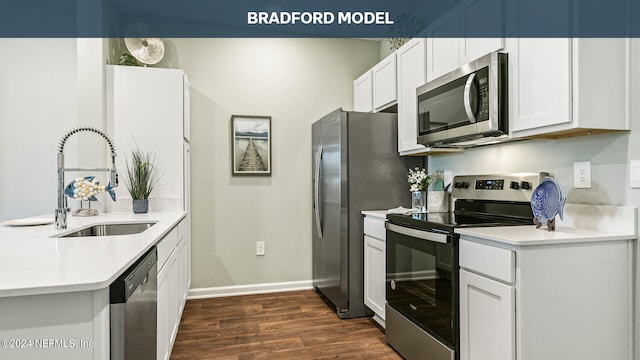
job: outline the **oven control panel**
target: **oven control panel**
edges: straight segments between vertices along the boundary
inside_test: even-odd
[[[497,180],[493,179],[489,179],[487,180],[476,180],[475,187],[476,190],[503,190],[504,186],[504,179]]]
[[[451,194],[453,199],[509,201],[514,201],[529,202],[531,198],[533,190],[545,177],[549,175],[546,171],[538,173],[491,174],[485,175],[458,175],[454,177],[452,184],[453,188]]]

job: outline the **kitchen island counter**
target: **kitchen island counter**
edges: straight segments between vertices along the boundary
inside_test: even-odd
[[[145,214],[121,213],[107,213],[92,217],[69,217],[67,230],[56,230],[54,224],[35,226],[0,226],[0,271],[3,275],[0,281],[0,297],[7,297],[96,290],[106,288],[133,263],[156,243],[185,217],[186,212],[180,211],[171,212],[153,212]],[[54,236],[66,234],[98,223],[156,222],[153,226],[141,233],[129,235],[78,237],[59,238]]]

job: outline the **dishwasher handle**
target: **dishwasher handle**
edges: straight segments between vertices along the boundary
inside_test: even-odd
[[[117,279],[110,285],[110,304],[125,303],[140,285],[144,285],[148,280],[148,276],[156,276],[156,273],[150,274],[151,271],[157,263],[157,248],[154,246],[132,265]]]

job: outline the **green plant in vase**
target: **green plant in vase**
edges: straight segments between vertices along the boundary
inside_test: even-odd
[[[154,163],[155,157],[152,152],[144,152],[137,148],[131,154],[131,161],[126,158],[127,175],[125,182],[127,189],[133,200],[133,213],[144,213],[148,212],[148,199],[158,182],[160,175]]]

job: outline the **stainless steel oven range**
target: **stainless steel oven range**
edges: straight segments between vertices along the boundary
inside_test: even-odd
[[[459,358],[459,328],[458,237],[454,229],[461,227],[499,226],[534,224],[530,204],[531,192],[548,173],[541,173],[459,176],[454,177],[452,192],[453,211],[445,213],[416,213],[407,215],[387,214],[386,231],[386,341],[406,359],[454,360]]]

